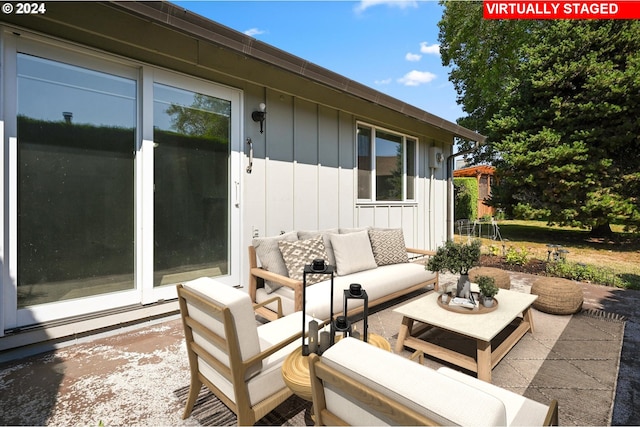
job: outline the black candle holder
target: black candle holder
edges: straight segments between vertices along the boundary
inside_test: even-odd
[[[307,356],[311,353],[309,346],[305,341],[306,337],[306,281],[307,274],[326,274],[330,275],[331,285],[331,297],[330,320],[333,326],[333,298],[334,276],[334,267],[328,264],[322,259],[316,259],[310,264],[304,266],[303,273],[302,306],[302,356]],[[312,346],[316,352],[321,353],[318,344],[318,330],[315,331],[316,336],[309,338],[316,344]],[[334,343],[333,334],[330,341],[331,346]]]
[[[359,299],[363,300],[363,341],[366,342],[368,341],[368,296],[366,292],[360,284],[355,283],[351,284],[348,290],[344,290],[344,309],[343,313],[345,318],[347,317],[348,309],[348,301],[351,299]],[[350,336],[352,333],[350,330],[349,332]]]

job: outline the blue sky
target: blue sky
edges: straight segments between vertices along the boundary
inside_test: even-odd
[[[388,0],[342,1],[225,1],[202,0],[198,1],[175,1],[178,5],[283,50],[436,115],[453,122],[464,114],[456,102],[456,94],[452,84],[448,81],[448,69],[442,66],[437,43],[438,23],[443,9],[436,1]]]

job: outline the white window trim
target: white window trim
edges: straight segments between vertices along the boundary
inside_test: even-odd
[[[371,168],[370,177],[371,199],[365,199],[359,198],[357,182],[355,186],[355,197],[357,205],[395,206],[396,205],[414,205],[418,203],[417,194],[418,163],[419,143],[420,139],[416,136],[407,134],[362,121],[356,121],[355,132],[354,157],[355,161],[354,167],[356,171],[355,176],[357,181],[358,177],[358,166],[357,162],[358,156],[358,147],[357,138],[358,128],[361,126],[370,128],[372,132],[371,136],[372,140],[371,153]],[[376,198],[377,191],[376,184],[376,170],[375,166],[376,152],[376,148],[375,139],[376,131],[386,132],[401,137],[404,155],[403,164],[403,200],[392,200],[378,201]],[[413,185],[413,190],[414,198],[408,199],[407,194],[407,139],[415,141],[414,160],[415,179]]]

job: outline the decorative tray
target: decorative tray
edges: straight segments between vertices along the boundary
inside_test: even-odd
[[[474,309],[461,306],[450,305],[447,303],[442,302],[442,295],[437,297],[437,302],[439,306],[449,311],[457,313],[470,314],[485,314],[493,311],[497,309],[498,305],[498,301],[495,297],[493,298],[494,302],[493,306],[489,308],[485,307],[482,303],[479,303],[477,308]],[[451,298],[448,299],[451,301]]]

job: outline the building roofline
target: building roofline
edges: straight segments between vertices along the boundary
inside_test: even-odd
[[[387,108],[451,133],[463,139],[483,143],[487,137],[404,102],[322,67],[237,31],[169,2],[140,2],[124,1],[109,3],[152,22],[169,27],[198,39],[203,39],[245,56],[253,58],[337,90]]]

